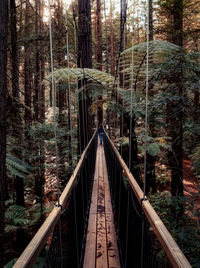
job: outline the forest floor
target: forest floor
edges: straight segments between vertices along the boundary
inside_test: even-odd
[[[193,201],[195,210],[198,212],[198,215],[200,221],[200,204],[199,183],[198,179],[195,175],[192,170],[192,163],[190,160],[186,159],[184,159],[183,162],[183,175],[184,191],[184,195],[192,199],[190,200]]]

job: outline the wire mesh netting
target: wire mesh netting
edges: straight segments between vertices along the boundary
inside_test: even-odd
[[[62,212],[54,229],[48,239],[45,247],[39,257],[34,267],[38,267],[51,268],[51,267],[58,268],[70,267],[77,268],[82,266],[84,255],[85,242],[89,210],[91,199],[93,180],[94,173],[95,167],[96,153],[97,143],[97,134],[92,141],[85,157],[83,161],[78,174],[76,178],[76,183],[72,190],[66,206],[66,208],[62,208]]]
[[[104,139],[106,159],[110,186],[113,210],[114,214],[115,224],[117,231],[119,251],[120,256],[121,266],[125,268],[132,267],[146,267],[151,268],[164,267],[159,256],[163,252],[161,247],[153,232],[147,219],[143,212],[141,204],[137,199],[132,190],[127,179],[123,174],[123,170],[107,137],[105,135]]]

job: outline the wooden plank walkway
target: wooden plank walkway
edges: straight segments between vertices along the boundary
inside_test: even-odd
[[[118,249],[116,233],[114,223],[113,213],[112,209],[109,185],[107,171],[104,149],[102,145],[98,144],[94,180],[92,196],[88,226],[86,242],[85,254],[84,259],[84,268],[119,268],[120,266],[119,256]]]

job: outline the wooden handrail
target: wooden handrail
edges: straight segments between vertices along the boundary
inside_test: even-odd
[[[187,259],[180,249],[175,241],[165,226],[162,221],[153,208],[148,200],[146,200],[142,202],[142,208],[152,228],[158,239],[165,251],[171,264],[176,268],[178,267],[185,268],[191,268],[191,266]],[[123,172],[124,176],[128,179],[129,183],[137,198],[139,202],[141,202],[143,198],[143,192],[131,173],[128,168],[115,146],[105,131],[105,134],[123,170]]]
[[[14,264],[13,268],[28,268],[32,267],[44,246],[49,236],[54,229],[55,226],[58,221],[62,208],[66,208],[67,201],[74,186],[75,185],[77,176],[80,169],[82,165],[83,161],[92,142],[95,137],[96,133],[96,130],[92,138],[83,152],[79,161],[70,179],[60,197],[60,206],[56,205],[52,211],[44,222],[40,228],[21,255],[18,259],[16,263]]]

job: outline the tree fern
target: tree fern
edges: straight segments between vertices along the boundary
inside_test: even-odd
[[[85,69],[77,68],[63,68],[65,69],[61,69],[54,71],[54,74],[55,82],[59,83],[60,82],[67,82],[69,78],[70,80],[71,81],[79,79],[87,79],[87,80],[95,82],[102,85],[103,86],[109,86],[113,85],[114,81],[114,77],[109,74],[105,72],[100,71],[95,69],[83,68]],[[45,81],[51,82],[52,74],[49,74],[45,79]]]

